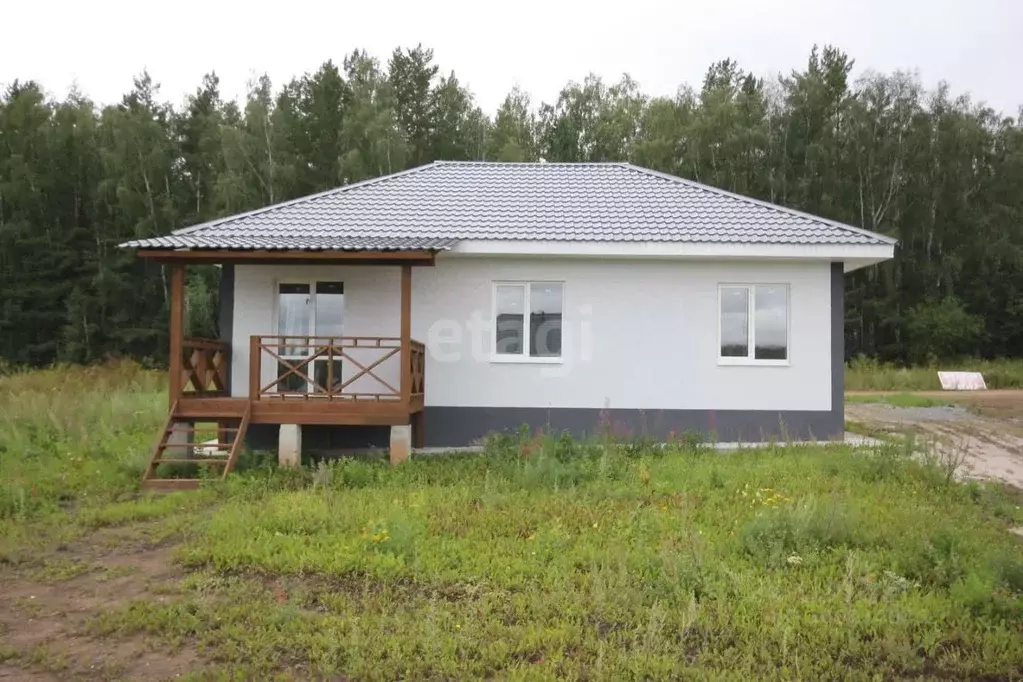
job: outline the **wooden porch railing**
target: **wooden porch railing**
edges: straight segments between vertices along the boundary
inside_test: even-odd
[[[410,378],[410,405],[418,409],[423,409],[425,401],[425,370],[426,348],[424,343],[415,340],[411,340],[410,345],[410,356],[408,361],[411,365]]]
[[[250,341],[249,400],[307,400],[401,402],[404,395],[409,395],[409,405],[423,406],[425,387],[425,345],[412,339],[409,356],[403,359],[401,337],[251,336]],[[276,368],[268,382],[264,376],[263,362],[269,362]],[[401,383],[410,380],[410,390],[406,394]],[[410,372],[404,371],[404,363],[409,363]]]
[[[182,352],[180,372],[180,390],[182,395],[193,397],[216,397],[229,395],[229,384],[228,375],[230,364],[230,344],[225,341],[202,338],[184,338],[182,342]]]

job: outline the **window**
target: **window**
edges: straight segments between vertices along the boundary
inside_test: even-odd
[[[314,337],[341,336],[343,331],[344,297],[343,282],[319,282],[312,283],[278,283],[278,333],[283,344],[277,352],[291,366],[300,366],[304,358],[314,354],[319,346]],[[278,376],[286,377],[277,385],[280,392],[315,392],[326,389],[328,383],[340,384],[342,375],[340,359],[329,360],[325,357],[317,357],[311,361],[312,367],[301,367],[301,371],[312,379],[314,385],[310,385],[300,376],[293,372],[289,373],[286,364],[278,363]]]
[[[495,283],[494,298],[495,319],[494,352],[495,359],[513,361],[518,360],[555,361],[561,358],[562,346],[563,284],[559,282],[533,282],[529,283]]]
[[[722,364],[734,363],[741,364],[750,362],[766,364],[786,364],[788,360],[788,285],[778,284],[759,284],[755,285],[724,285],[720,286],[719,357]]]

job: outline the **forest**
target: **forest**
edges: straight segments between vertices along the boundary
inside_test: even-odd
[[[628,74],[610,83],[594,75],[567,83],[553,102],[533,102],[523,89],[514,86],[495,113],[483,111],[466,85],[434,61],[432,49],[397,48],[385,61],[360,50],[277,86],[265,76],[251,81],[244,101],[224,101],[216,74],[207,74],[192,94],[176,105],[163,101],[155,76],[142,72],[119,103],[100,106],[78,90],[57,101],[39,83],[14,81],[0,93],[0,365],[31,366],[130,357],[161,363],[167,352],[166,282],[162,269],[116,246],[126,240],[160,235],[189,225],[437,160],[626,161],[897,237],[896,259],[847,277],[846,353],[902,363],[917,363],[963,356],[996,358],[1023,354],[1023,109],[1008,115],[974,102],[943,83],[929,91],[913,73],[862,71],[853,79],[853,58],[834,47],[814,48],[802,68],[764,80],[728,59],[710,65],[701,84],[682,84],[673,97],[648,97]],[[215,334],[217,268],[189,268],[187,322],[193,334]]]

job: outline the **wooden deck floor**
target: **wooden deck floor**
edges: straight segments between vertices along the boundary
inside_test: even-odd
[[[399,400],[387,401],[324,400],[312,399],[305,400],[265,399],[251,401],[242,397],[211,397],[193,398],[181,397],[178,402],[176,417],[181,418],[215,421],[219,418],[232,417],[240,418],[251,402],[251,423],[262,424],[339,425],[396,425],[409,423],[410,415],[422,411],[423,407],[420,401],[409,404]]]

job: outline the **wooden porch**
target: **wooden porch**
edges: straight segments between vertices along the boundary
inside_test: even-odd
[[[233,396],[228,380],[231,357],[229,342],[210,339],[183,339],[178,383],[171,381],[172,411],[183,421],[214,421],[220,416],[240,417],[247,409],[251,410],[251,423],[318,425],[396,425],[414,423],[416,415],[423,411],[425,399],[425,344],[411,338],[404,344],[402,337],[289,337],[269,336],[250,336],[249,349],[249,383],[243,396]],[[396,368],[400,377],[397,387],[384,373],[394,374]],[[372,384],[376,390],[359,389],[359,384]]]
[[[246,350],[233,348],[229,340],[185,337],[184,332],[184,266],[190,259],[183,252],[167,253],[170,312],[169,415],[143,479],[144,486],[159,489],[178,489],[198,486],[199,479],[162,476],[161,464],[198,465],[226,477],[238,457],[249,424],[314,425],[323,426],[410,425],[414,448],[423,445],[424,425],[426,346],[411,337],[411,265],[432,265],[432,255],[415,260],[405,255],[396,263],[392,253],[368,257],[357,252],[332,254],[335,260],[349,264],[401,265],[399,336],[340,336],[250,335]],[[248,382],[244,387],[231,384],[232,356],[247,352]],[[234,253],[221,254],[222,262],[245,258]],[[203,252],[197,262],[210,262],[210,255]],[[267,254],[260,254],[259,262],[267,262]],[[209,441],[199,435],[213,435]]]

